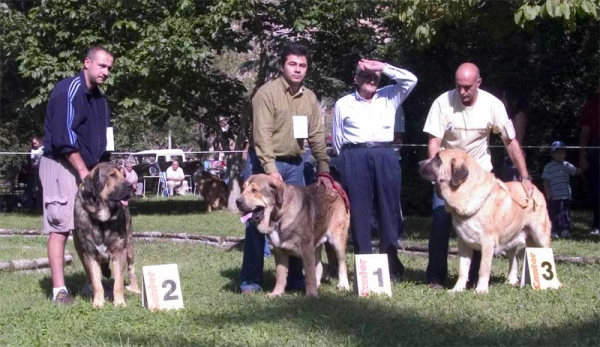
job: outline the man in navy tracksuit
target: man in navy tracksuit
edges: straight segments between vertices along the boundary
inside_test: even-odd
[[[78,186],[98,162],[105,151],[107,143],[106,134],[110,117],[107,102],[98,87],[106,81],[110,74],[114,59],[112,53],[100,46],[95,46],[89,50],[84,60],[83,70],[75,76],[62,80],[55,85],[47,105],[47,113],[44,126],[44,153],[40,163],[40,179],[43,189],[43,231],[49,234],[47,249],[53,284],[53,292],[52,301],[58,304],[72,304],[73,300],[65,286],[64,275],[64,248],[70,232],[74,227],[74,202]]]

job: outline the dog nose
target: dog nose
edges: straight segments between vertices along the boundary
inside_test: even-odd
[[[236,204],[239,210],[240,208],[241,210],[241,207],[243,203],[242,198],[238,198],[237,200],[236,198]]]

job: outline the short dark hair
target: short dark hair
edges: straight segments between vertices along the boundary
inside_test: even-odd
[[[307,64],[310,65],[310,54],[308,49],[305,45],[294,43],[287,45],[282,51],[280,57],[280,62],[282,66],[284,65],[289,55],[294,55],[304,57],[306,57],[307,61]]]
[[[86,58],[92,59],[95,57],[96,53],[101,51],[106,53],[112,57],[114,58],[114,56],[112,52],[111,52],[106,48],[101,45],[97,45],[93,46],[87,51]]]

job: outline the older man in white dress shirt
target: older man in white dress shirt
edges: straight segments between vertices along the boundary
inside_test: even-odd
[[[401,222],[400,211],[401,172],[397,154],[393,150],[391,146],[394,136],[394,126],[396,110],[410,93],[417,83],[417,77],[410,72],[379,61],[363,59],[359,61],[354,80],[357,87],[355,92],[338,100],[335,106],[333,124],[333,150],[341,156],[341,181],[348,194],[351,207],[351,223],[355,253],[360,254],[372,253],[371,240],[371,212],[375,203],[377,213],[380,236],[380,252],[388,255],[391,281],[401,281],[404,268],[397,255],[399,226]],[[397,83],[378,89],[382,73]]]

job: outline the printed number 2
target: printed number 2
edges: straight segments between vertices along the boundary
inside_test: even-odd
[[[172,294],[176,289],[176,283],[172,280],[165,280],[162,285],[163,288],[165,288],[170,285],[170,289],[167,292],[164,297],[164,301],[175,300],[179,299],[177,295],[172,295]]]
[[[552,266],[550,262],[546,261],[545,261],[541,263],[541,267],[545,268],[546,272],[545,274],[542,274],[542,277],[546,280],[551,280],[555,277],[554,276],[552,269]]]
[[[374,275],[378,277],[378,285],[379,287],[383,287],[383,279],[382,268],[378,268],[377,271],[374,271],[373,274]]]

